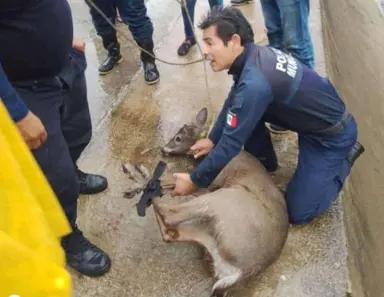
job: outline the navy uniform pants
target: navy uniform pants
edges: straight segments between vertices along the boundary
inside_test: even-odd
[[[47,141],[40,147],[32,152],[36,160],[61,204],[71,225],[75,224],[77,215],[77,202],[79,195],[79,183],[76,171],[76,162],[82,152],[90,141],[92,133],[91,122],[87,98],[87,90],[85,77],[86,61],[84,53],[73,49],[67,65],[58,76],[31,81],[20,81],[12,84],[30,110],[41,120],[48,134]]]
[[[351,170],[351,166],[347,158],[357,139],[357,125],[353,117],[352,117],[338,134],[326,136],[318,136],[307,134],[298,134],[299,155],[297,167],[287,187],[285,194],[288,210],[290,222],[294,224],[303,224],[308,222],[322,214],[328,209],[343,187],[345,181]],[[244,149],[253,155],[263,163],[276,161],[276,157],[271,140],[270,133],[266,127],[264,121],[260,121],[245,145]]]
[[[116,9],[119,9],[120,16],[124,23],[128,25],[131,32],[135,40],[139,42],[152,39],[154,29],[151,21],[147,14],[147,11],[144,0],[93,0],[96,5],[111,21],[114,25],[117,17]],[[90,11],[93,23],[99,36],[110,39],[116,38],[116,32],[94,8],[90,6]]]

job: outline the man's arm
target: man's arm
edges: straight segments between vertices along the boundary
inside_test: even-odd
[[[211,131],[208,136],[209,139],[216,145],[221,137],[222,135],[223,129],[225,125],[226,118],[229,106],[230,106],[232,96],[233,96],[236,89],[233,85],[226,100],[225,101],[220,113]]]
[[[12,86],[7,77],[0,62],[0,97],[14,121],[17,122],[25,117],[28,113],[28,109],[27,107]]]
[[[30,149],[36,149],[40,147],[42,143],[46,142],[47,137],[47,133],[44,126],[38,117],[35,116],[27,107],[12,86],[7,77],[0,62],[0,97],[7,109],[11,117],[16,124],[22,137]]]
[[[248,74],[246,79],[241,82],[237,88],[232,105],[229,109],[229,116],[224,124],[222,136],[216,145],[203,161],[191,172],[191,179],[194,184],[201,188],[208,187],[229,161],[239,153],[242,147],[251,134],[256,125],[262,117],[272,100],[272,93],[269,85],[264,78],[257,70]]]

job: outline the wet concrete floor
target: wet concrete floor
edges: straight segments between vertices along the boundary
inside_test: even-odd
[[[148,209],[146,217],[137,217],[135,205],[138,198],[131,200],[123,199],[122,194],[131,183],[121,170],[121,162],[141,162],[152,169],[160,159],[166,161],[170,168],[168,173],[190,169],[193,164],[184,158],[163,158],[159,152],[159,146],[163,144],[187,121],[193,121],[197,112],[203,107],[210,107],[205,84],[204,68],[202,63],[185,66],[173,66],[158,62],[161,78],[158,84],[151,86],[145,84],[140,67],[138,50],[120,36],[124,61],[111,73],[101,78],[96,71],[105,54],[100,40],[96,35],[84,0],[70,0],[75,24],[75,34],[86,41],[88,93],[94,130],[93,140],[82,156],[79,165],[83,170],[105,175],[109,181],[109,188],[102,194],[81,197],[79,208],[79,225],[87,237],[110,255],[113,262],[111,271],[105,276],[94,279],[82,276],[71,270],[74,284],[74,297],[92,296],[195,297],[208,297],[213,280],[205,270],[196,247],[190,244],[166,244],[161,239],[152,209]],[[299,297],[345,297],[348,290],[347,256],[341,205],[339,198],[335,204],[324,216],[305,226],[295,226],[291,228],[286,245],[280,258],[260,276],[254,278],[234,296],[280,297],[284,296]],[[183,58],[178,57],[176,51],[183,38],[183,29],[179,5],[175,0],[148,0],[146,5],[155,28],[154,38],[157,57],[182,63],[201,58],[196,45],[188,56]],[[295,167],[297,157],[296,146],[296,135],[292,133],[287,136],[274,136],[274,143],[279,156],[280,168],[274,175],[275,183],[284,188]],[[218,113],[229,89],[231,78],[226,72],[213,73],[207,64],[209,86],[214,112]],[[312,0],[310,24],[315,46],[319,72],[325,73],[318,0]],[[256,40],[264,39],[264,27],[260,4],[257,2],[241,7],[253,26]],[[196,21],[208,8],[208,1],[199,1],[196,10]],[[126,28],[120,23],[119,28]]]

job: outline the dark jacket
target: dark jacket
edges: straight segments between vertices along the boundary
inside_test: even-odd
[[[40,78],[54,76],[65,66],[71,51],[73,36],[73,23],[70,8],[67,0],[8,0],[0,2],[0,95],[13,119],[17,121],[24,117],[27,113],[27,109],[22,100],[12,88],[12,83],[17,81],[30,80],[36,80]]]
[[[345,105],[328,79],[321,77],[314,71],[291,56],[267,46],[260,46],[253,44],[248,44],[242,54],[235,60],[228,73],[233,75],[234,83],[214,126],[209,136],[215,145],[212,150],[199,165],[191,173],[191,180],[200,187],[207,187],[215,178],[231,159],[237,155],[252,133],[255,126],[261,121],[276,124],[295,132],[310,134],[327,128],[339,122],[345,110]]]

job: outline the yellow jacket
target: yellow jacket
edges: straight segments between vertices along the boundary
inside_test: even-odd
[[[0,173],[0,297],[18,296],[23,297],[67,297],[71,296],[72,285],[70,275],[65,269],[65,255],[60,245],[59,238],[70,232],[70,226],[60,205],[48,183],[5,108],[0,99],[0,162],[1,166]]]

